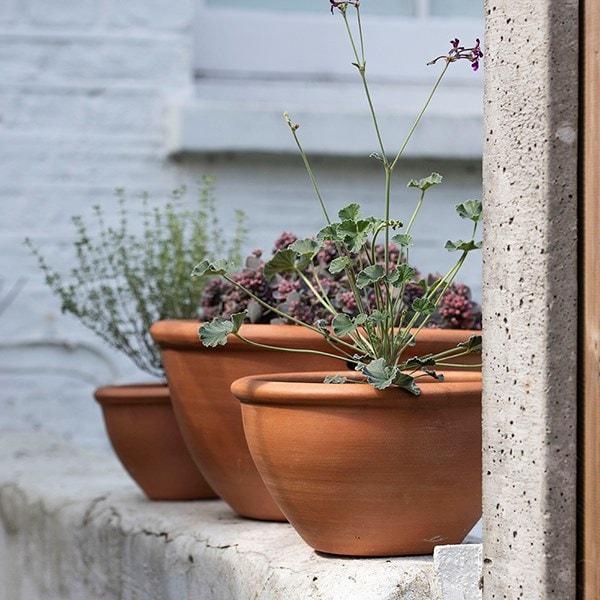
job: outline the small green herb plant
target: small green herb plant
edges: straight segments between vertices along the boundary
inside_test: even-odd
[[[206,282],[205,278],[193,278],[189,276],[199,256],[211,259],[226,254],[228,263],[239,264],[246,233],[244,213],[235,211],[235,226],[231,241],[227,243],[216,213],[213,178],[204,177],[200,188],[197,208],[185,208],[185,188],[175,189],[167,201],[159,206],[152,206],[146,193],[135,203],[126,197],[124,190],[117,190],[119,218],[116,226],[107,225],[105,212],[100,204],[93,207],[94,220],[86,222],[81,215],[71,217],[76,230],[75,248],[75,266],[67,276],[52,268],[29,238],[25,242],[36,258],[51,291],[60,299],[62,312],[72,314],[86,327],[112,347],[129,357],[136,366],[152,376],[164,378],[159,348],[150,337],[149,329],[153,322],[164,319],[198,319],[201,295]]]
[[[381,164],[383,175],[383,216],[362,216],[360,205],[352,203],[339,211],[337,221],[331,218],[298,134],[299,126],[285,113],[285,118],[303,161],[325,219],[325,226],[312,238],[296,240],[290,247],[277,251],[264,266],[264,277],[269,281],[283,273],[294,273],[311,292],[331,318],[308,324],[275,306],[267,304],[235,277],[231,264],[225,259],[214,262],[205,259],[194,268],[194,276],[218,275],[241,289],[257,302],[287,321],[306,327],[322,335],[332,347],[331,353],[300,349],[278,349],[289,352],[307,352],[338,358],[364,375],[364,380],[380,390],[394,385],[419,395],[418,380],[425,377],[443,380],[443,375],[435,370],[449,365],[460,366],[460,357],[481,349],[481,336],[472,336],[459,346],[435,355],[404,359],[405,350],[416,343],[416,336],[429,322],[469,254],[481,247],[476,233],[482,218],[481,200],[471,199],[456,206],[457,215],[471,225],[468,240],[447,241],[445,249],[458,255],[456,262],[444,275],[432,280],[415,280],[416,272],[409,264],[410,249],[413,244],[412,229],[429,189],[441,183],[442,176],[434,172],[426,177],[409,181],[408,186],[417,192],[416,205],[407,221],[401,220],[392,214],[391,198],[392,176],[413,134],[450,65],[462,59],[469,61],[473,70],[477,70],[482,54],[479,41],[471,48],[462,47],[458,39],[452,40],[449,52],[432,60],[429,64],[442,63],[443,67],[430,93],[396,154],[389,154],[382,135],[368,84],[364,41],[359,1],[329,1],[331,12],[340,14],[350,42],[354,65],[361,79],[374,128],[378,151],[370,155]],[[336,257],[328,267],[330,274],[344,273],[358,313],[352,316],[342,311],[329,298],[319,274],[317,257],[326,244],[334,244]],[[225,345],[230,334],[252,345],[264,347],[244,336],[241,327],[248,315],[244,310],[226,319],[218,317],[200,327],[200,339],[205,346]],[[417,284],[424,292],[406,307],[407,286]],[[338,376],[326,380],[333,383],[346,382],[346,377]],[[390,250],[395,245],[401,249],[395,258],[390,256]],[[383,245],[383,259],[376,250]],[[351,22],[348,13],[352,11],[355,17]]]

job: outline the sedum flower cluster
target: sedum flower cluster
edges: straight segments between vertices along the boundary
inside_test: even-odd
[[[247,258],[244,270],[232,275],[233,282],[219,278],[212,279],[205,287],[201,300],[202,319],[208,321],[218,317],[229,318],[235,314],[247,311],[246,323],[292,323],[292,319],[281,317],[282,312],[311,326],[320,321],[330,325],[334,315],[328,312],[296,272],[277,273],[270,281],[266,280],[264,272],[265,262],[262,250],[257,249]],[[444,294],[426,326],[431,328],[481,330],[481,310],[479,305],[472,300],[470,288],[464,284],[453,282]],[[340,313],[355,317],[360,313],[357,302],[345,273],[332,274],[328,269],[338,255],[333,242],[325,242],[315,257],[314,263],[323,289],[332,305]],[[427,286],[431,287],[442,276],[429,274],[424,280],[416,269],[414,281],[407,283],[404,292],[404,308],[410,316],[413,301],[424,296]],[[283,232],[275,241],[272,255],[289,248],[299,239],[292,232]],[[388,246],[388,259],[393,266],[402,259],[400,248],[391,242]],[[376,310],[376,293],[372,290],[364,296],[363,309]],[[380,244],[375,249],[378,265],[384,262],[384,247]],[[244,289],[248,290],[260,300],[253,299]]]

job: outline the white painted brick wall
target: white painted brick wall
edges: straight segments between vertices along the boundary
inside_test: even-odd
[[[60,0],[49,5],[42,0],[4,1],[0,3],[0,196],[2,207],[0,273],[6,288],[21,275],[28,281],[16,302],[0,317],[0,430],[24,428],[50,431],[89,445],[102,446],[106,443],[99,411],[90,395],[97,385],[114,380],[146,377],[99,343],[70,317],[61,315],[57,301],[47,292],[35,262],[21,242],[27,235],[35,240],[54,265],[70,265],[72,230],[69,216],[87,210],[93,202],[114,203],[112,191],[116,186],[162,192],[176,186],[187,170],[165,161],[162,151],[164,97],[174,93],[186,93],[191,87],[191,0]]]
[[[193,0],[58,0],[50,4],[42,0],[1,0],[0,5],[0,257],[0,274],[6,289],[22,275],[28,282],[15,303],[0,317],[0,431],[20,428],[51,431],[85,445],[103,446],[105,442],[99,412],[90,394],[101,383],[146,378],[124,359],[104,347],[70,317],[61,315],[58,303],[46,289],[36,263],[22,243],[26,235],[35,240],[51,263],[68,269],[72,259],[70,215],[79,213],[88,214],[92,204],[102,202],[108,211],[115,206],[113,189],[124,186],[132,195],[145,189],[158,199],[183,182],[193,187],[204,173],[217,175],[219,208],[224,218],[235,206],[247,209],[251,231],[247,249],[261,245],[267,252],[278,233],[285,228],[307,236],[322,225],[321,218],[299,158],[234,156],[167,158],[164,151],[164,111],[167,97],[191,95],[193,89],[192,40]],[[403,189],[406,178],[426,176],[434,169],[446,174],[448,184],[433,195],[422,224],[437,223],[421,252],[415,248],[415,262],[424,269],[434,268],[436,253],[432,251],[455,234],[447,229],[454,203],[480,194],[479,164],[445,165],[416,163],[398,175],[400,194],[411,203],[415,197]],[[314,165],[326,196],[330,194],[335,208],[354,201],[375,206],[381,188],[375,163],[318,159]],[[463,278],[479,290],[479,264],[474,260]],[[282,136],[290,135],[282,125]]]

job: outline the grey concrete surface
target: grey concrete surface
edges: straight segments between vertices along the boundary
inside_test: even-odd
[[[575,597],[577,337],[577,236],[578,2],[573,0],[535,0],[525,3],[502,0],[485,1],[486,16],[484,190],[485,222],[484,277],[484,369],[483,373],[484,465],[484,599],[568,600]]]
[[[6,433],[0,439],[0,600],[308,600],[454,600],[449,583],[468,581],[464,599],[478,600],[477,584],[481,568],[477,554],[480,546],[440,547],[440,558],[424,557],[360,559],[320,556],[303,543],[289,524],[267,523],[238,518],[222,501],[181,502],[151,502],[144,498],[111,454],[84,449],[45,435]]]

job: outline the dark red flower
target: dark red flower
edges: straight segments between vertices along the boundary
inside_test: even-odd
[[[345,1],[340,1],[330,0],[331,8],[331,13],[334,14],[334,9],[346,4],[348,3]]]
[[[360,6],[359,5],[359,0],[343,0],[339,1],[333,0],[329,0],[331,5],[331,13],[334,14],[334,10],[335,8],[339,8],[340,10],[344,10],[343,6],[344,7],[348,5],[352,5],[356,7]]]
[[[455,62],[461,59],[465,59],[471,62],[472,71],[477,71],[479,67],[479,59],[483,57],[483,54],[480,47],[480,40],[476,38],[476,45],[470,48],[460,46],[460,40],[456,38],[450,41],[451,47],[447,54],[439,56],[428,63],[428,65],[435,64],[437,61],[442,59],[449,63],[451,62]]]

